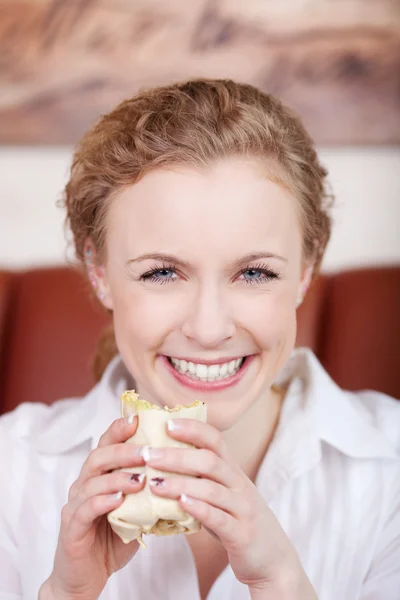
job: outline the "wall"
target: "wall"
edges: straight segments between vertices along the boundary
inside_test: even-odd
[[[337,201],[334,215],[335,229],[323,266],[325,271],[335,271],[359,265],[400,263],[400,148],[383,147],[320,149],[322,160],[329,169],[331,182]],[[0,147],[0,268],[24,268],[32,266],[59,264],[65,262],[67,254],[63,225],[63,212],[55,206],[68,176],[71,153],[70,148],[46,147],[27,148],[21,147]]]

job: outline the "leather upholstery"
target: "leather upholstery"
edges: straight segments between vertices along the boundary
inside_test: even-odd
[[[31,270],[23,273],[0,272],[0,413],[10,410],[23,401],[50,403],[60,398],[84,395],[94,384],[90,366],[97,340],[109,317],[90,296],[87,285],[79,272],[67,267]],[[299,313],[297,345],[306,345],[312,348],[337,383],[348,389],[376,389],[400,399],[400,267],[362,269],[344,272],[333,276],[321,275],[311,288]]]
[[[108,320],[108,316],[91,298],[84,280],[78,272],[68,268],[56,268],[29,271],[19,276],[9,313],[5,337],[4,368],[5,375],[2,386],[0,412],[6,412],[24,401],[41,402],[49,403],[60,398],[85,394],[93,384],[90,366],[90,362],[99,332]]]
[[[331,278],[324,315],[325,323],[319,350],[319,357],[330,374],[343,388],[354,389],[368,388],[382,390],[400,399],[400,267],[394,267],[383,269],[375,268],[367,271],[345,272]]]

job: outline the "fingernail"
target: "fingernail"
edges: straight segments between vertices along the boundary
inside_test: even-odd
[[[122,491],[117,492],[114,496],[115,501],[116,500],[120,500],[121,499],[123,495]]]
[[[130,478],[133,481],[138,483],[142,483],[143,482],[145,478],[145,474],[143,473],[133,473]]]
[[[150,460],[150,448],[147,446],[143,446],[140,451],[140,455],[146,463]]]
[[[170,419],[168,420],[167,421],[167,427],[168,431],[178,431],[182,430],[184,425],[181,421],[174,419]]]
[[[158,449],[151,448],[148,446],[143,446],[140,452],[140,454],[143,459],[146,463],[151,460],[154,459],[158,459],[162,457],[162,450]]]
[[[165,481],[164,479],[159,477],[154,477],[156,478],[152,478],[149,483],[150,486],[161,486],[163,485]]]
[[[126,424],[131,425],[133,423],[134,419],[134,416],[136,415],[131,415],[125,418],[125,420]]]
[[[183,502],[189,505],[194,504],[194,500],[190,497],[189,497],[185,494],[181,494],[180,499]]]

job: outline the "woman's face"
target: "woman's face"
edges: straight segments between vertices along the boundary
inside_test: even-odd
[[[113,201],[108,214],[106,239],[107,251],[103,285],[106,292],[104,303],[113,310],[117,344],[125,364],[135,379],[141,397],[163,406],[186,405],[198,399],[207,402],[209,422],[223,431],[236,423],[251,405],[268,392],[277,374],[287,361],[294,345],[296,332],[296,302],[303,274],[301,249],[302,243],[297,201],[290,192],[269,180],[256,160],[232,158],[218,163],[207,171],[178,167],[150,172],[141,181],[120,193]]]

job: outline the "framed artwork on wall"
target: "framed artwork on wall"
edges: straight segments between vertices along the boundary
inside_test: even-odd
[[[88,126],[120,101],[144,88],[197,77],[231,78],[256,85],[263,90],[277,95],[301,115],[306,126],[320,145],[379,144],[399,144],[400,137],[400,0],[189,0],[0,0],[0,144],[73,145]]]

